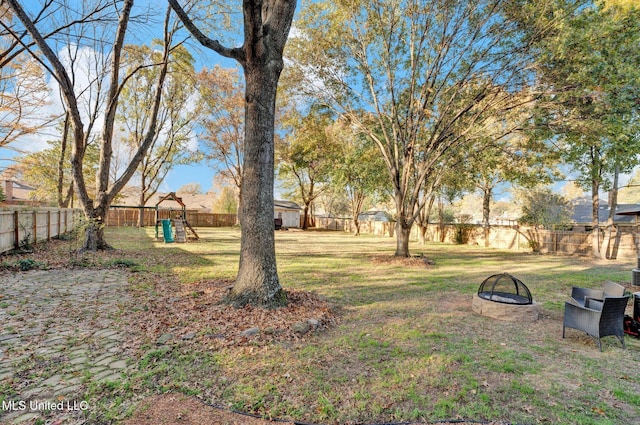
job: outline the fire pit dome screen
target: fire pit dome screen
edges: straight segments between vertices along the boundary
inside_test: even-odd
[[[478,296],[484,299],[500,303],[522,305],[526,305],[533,304],[533,300],[530,291],[524,283],[515,277],[506,273],[492,275],[483,281],[478,290]]]

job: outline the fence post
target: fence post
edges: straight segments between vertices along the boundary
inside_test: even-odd
[[[49,210],[47,210],[47,240],[48,242],[51,238],[51,211]]]
[[[17,249],[19,248],[19,214],[17,210],[13,212],[14,218],[14,248]]]
[[[34,245],[37,241],[37,211],[34,210],[33,213],[33,224],[32,222],[33,228],[33,239]]]

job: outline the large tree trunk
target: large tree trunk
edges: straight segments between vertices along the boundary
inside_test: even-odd
[[[84,226],[85,239],[81,251],[92,251],[112,249],[112,247],[106,243],[104,235],[104,227],[107,209],[100,207],[85,212],[86,222]]]
[[[406,220],[399,218],[396,224],[396,247],[395,256],[400,257],[410,257],[409,246],[409,241],[411,229],[411,224],[407,223]]]
[[[240,215],[241,239],[240,265],[235,283],[226,300],[237,307],[248,304],[272,307],[286,304],[286,295],[280,286],[276,266],[273,212],[274,172],[274,125],[276,88],[282,64],[256,64],[250,63],[245,66],[246,92],[246,110],[244,171]]]
[[[241,241],[240,264],[235,284],[227,297],[227,301],[236,306],[249,304],[267,307],[275,307],[286,304],[286,296],[279,283],[276,267],[275,249],[273,192],[274,186],[274,148],[275,104],[278,82],[283,66],[282,54],[287,40],[297,2],[293,0],[243,0],[244,32],[244,43],[242,48],[226,48],[217,41],[206,37],[192,22],[176,0],[168,1],[187,28],[202,44],[226,57],[235,59],[243,66],[245,78],[245,151],[243,171],[240,218],[241,228]]]

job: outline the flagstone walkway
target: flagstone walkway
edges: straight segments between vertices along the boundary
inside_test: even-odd
[[[127,272],[120,270],[43,270],[15,273],[0,272],[0,424],[62,423],[67,424],[83,424],[88,410],[92,408],[82,397],[92,382],[120,381],[129,366],[123,353],[125,337],[115,318],[120,306],[127,302]]]

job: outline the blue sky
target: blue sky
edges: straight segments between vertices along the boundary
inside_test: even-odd
[[[216,173],[205,161],[201,163],[175,166],[168,174],[160,188],[162,192],[175,191],[188,183],[199,183],[204,193],[214,186],[213,181]],[[143,0],[136,3],[134,10],[138,13],[147,9],[152,10],[155,15],[152,21],[138,26],[127,35],[129,43],[144,43],[162,34],[162,22],[165,11],[166,3],[149,0]],[[222,57],[214,52],[199,45],[195,40],[191,39],[188,43],[194,49],[190,49],[196,61],[196,71],[200,71],[204,66],[210,69],[217,65],[224,67],[238,67],[237,62]],[[49,134],[40,134],[33,137],[25,138],[13,146],[30,151],[40,150],[47,147],[45,142],[60,137],[49,130]],[[13,149],[0,147],[0,171],[13,163],[12,159],[19,155]],[[237,40],[243,35],[240,27],[232,34],[228,34],[229,39],[233,38]],[[29,10],[39,4],[35,2],[26,6]],[[229,45],[237,45],[240,43],[225,42]],[[240,9],[238,8],[237,16],[241,17]],[[54,91],[51,96],[56,97],[58,93]],[[298,2],[298,12],[301,6]]]
[[[215,172],[204,160],[202,163],[176,166],[170,171],[160,189],[163,192],[175,191],[186,184],[193,183],[198,183],[205,193],[213,187],[213,180],[215,176]],[[235,61],[226,59],[207,49],[198,46],[195,41],[191,41],[190,45],[195,47],[194,56],[196,63],[196,69],[199,70],[203,67],[212,68],[216,65],[224,67],[237,67]],[[159,34],[156,26],[150,28],[146,26],[144,31],[139,31],[134,35],[135,39],[133,42],[141,42]],[[0,170],[11,163],[6,159],[14,157],[16,153],[6,148],[0,148]],[[24,139],[26,144],[32,144],[28,139]],[[153,2],[148,3],[152,5],[157,5]],[[49,135],[49,139],[54,138]]]

